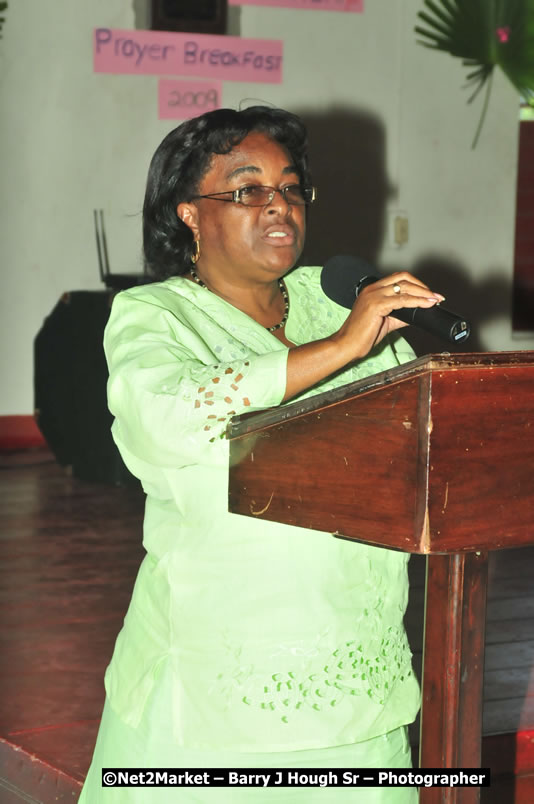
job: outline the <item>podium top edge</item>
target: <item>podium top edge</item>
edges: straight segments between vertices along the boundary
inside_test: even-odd
[[[436,371],[453,371],[477,368],[484,369],[527,366],[534,365],[534,351],[454,353],[445,352],[426,355],[385,371],[299,401],[291,402],[275,407],[234,416],[229,422],[226,433],[227,439],[233,439],[268,426],[275,425],[288,420],[396,382],[414,378]]]

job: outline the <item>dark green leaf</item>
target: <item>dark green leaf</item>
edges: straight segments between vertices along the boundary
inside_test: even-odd
[[[414,29],[420,38],[418,42],[428,48],[440,50],[462,59],[465,66],[472,69],[467,76],[467,87],[477,86],[469,101],[473,99],[484,85],[488,86],[482,116],[482,120],[489,101],[490,81],[495,66],[500,68],[512,83],[530,103],[534,97],[534,0],[423,0],[423,9],[416,14],[425,27],[418,25]]]

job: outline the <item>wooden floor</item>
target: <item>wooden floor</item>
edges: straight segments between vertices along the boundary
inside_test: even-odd
[[[103,675],[128,603],[137,568],[143,556],[141,541],[143,498],[138,490],[85,482],[69,476],[45,450],[39,450],[0,456],[0,537],[3,543],[0,570],[0,645],[2,660],[0,667],[0,804],[76,801],[89,763],[103,703]],[[486,656],[484,726],[485,739],[483,764],[490,764],[495,781],[481,799],[488,804],[534,803],[534,761],[534,547],[496,553],[491,563]],[[411,562],[412,589],[407,624],[417,669],[421,662],[424,562],[417,556]]]

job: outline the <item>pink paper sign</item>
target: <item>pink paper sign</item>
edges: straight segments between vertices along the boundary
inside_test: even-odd
[[[222,81],[179,81],[172,79],[160,79],[158,86],[158,97],[159,119],[188,119],[204,113],[221,107],[222,87]]]
[[[135,30],[121,30],[97,27],[94,32],[93,40],[94,72],[121,74],[137,74],[180,75],[250,82],[282,83],[282,40],[245,39],[238,37]]]
[[[359,13],[363,12],[363,0],[228,0],[230,5],[248,5],[261,6],[282,7],[311,10],[324,10]]]

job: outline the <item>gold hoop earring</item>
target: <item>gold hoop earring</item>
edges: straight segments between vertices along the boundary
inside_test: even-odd
[[[194,250],[192,254],[191,255],[191,260],[192,264],[196,264],[200,256],[200,244],[199,239],[195,239],[194,242]]]

